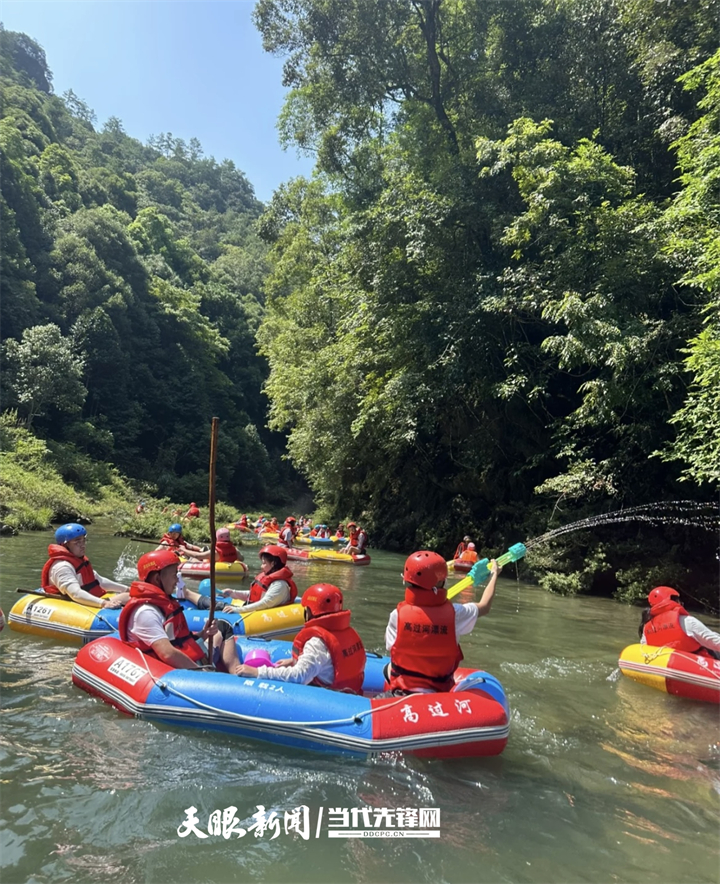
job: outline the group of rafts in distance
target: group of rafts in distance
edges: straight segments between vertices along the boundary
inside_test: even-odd
[[[501,684],[486,671],[457,667],[449,684],[430,694],[413,692],[388,695],[388,657],[367,655],[361,686],[355,692],[255,678],[238,678],[227,673],[171,668],[152,654],[122,641],[117,633],[122,608],[116,606],[119,595],[104,595],[103,607],[92,607],[48,591],[45,565],[43,587],[20,598],[8,617],[11,628],[22,632],[83,641],[72,673],[75,684],[127,713],[159,722],[209,729],[301,748],[363,756],[395,751],[435,757],[483,756],[499,754],[508,742],[509,705]],[[643,642],[629,646],[620,654],[619,669],[632,679],[675,695],[713,703],[720,703],[720,661],[694,638],[693,629],[701,628],[711,637],[707,644],[720,650],[720,637],[689,616],[679,603],[677,590],[658,586],[649,595],[650,608],[644,615]],[[216,616],[234,636],[238,659],[244,664],[260,660],[270,667],[293,656],[289,640],[305,629],[306,609],[296,601],[269,608],[257,607],[257,577],[250,592],[223,591]],[[183,577],[202,580],[196,590],[185,589],[177,603],[192,634],[207,632],[210,583],[200,565],[209,571],[209,553],[183,541],[181,524],[174,523],[162,539],[160,549],[171,550],[185,558],[179,569]],[[230,538],[230,526],[216,531],[217,580],[243,579],[248,569]],[[291,516],[279,532],[259,531],[260,542],[272,541],[261,552],[282,550],[283,562],[291,558],[295,528]],[[468,576],[440,596],[442,601],[488,580],[490,562],[475,558]],[[522,558],[526,547],[518,543],[497,560],[500,566]],[[49,547],[51,557],[58,554],[58,543]],[[439,558],[435,553],[414,553]]]

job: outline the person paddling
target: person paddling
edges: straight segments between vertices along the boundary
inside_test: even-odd
[[[179,562],[177,555],[170,550],[162,549],[142,555],[137,563],[138,579],[130,586],[130,600],[121,612],[118,628],[122,640],[176,669],[197,669],[208,663],[208,649],[212,649],[214,667],[222,671],[238,675],[240,666],[232,629],[229,623],[215,620],[196,634],[191,633],[181,605],[172,595],[177,586]],[[207,648],[202,644],[202,640],[209,640]]]

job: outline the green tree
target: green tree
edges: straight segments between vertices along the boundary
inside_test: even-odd
[[[84,363],[82,358],[74,352],[72,340],[64,337],[57,325],[50,324],[35,326],[24,331],[21,342],[8,338],[3,347],[7,392],[9,405],[18,404],[26,414],[27,428],[31,427],[35,418],[43,413],[43,409],[51,404],[58,412],[76,413],[81,410],[87,391],[82,382]]]

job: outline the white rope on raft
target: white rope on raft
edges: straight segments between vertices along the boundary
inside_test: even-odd
[[[187,695],[155,677],[148,667],[145,656],[140,649],[134,648],[138,653],[148,674],[156,686],[198,707],[214,713],[218,713],[245,721],[268,724],[277,724],[278,720],[258,717],[235,712],[210,705]],[[365,718],[378,712],[385,711],[401,703],[407,702],[408,696],[401,696],[391,703],[361,711],[348,718],[337,719],[322,721],[293,721],[289,723],[295,726],[310,727],[325,727],[346,724],[358,724]],[[476,684],[486,682],[482,676],[471,680],[469,689]]]

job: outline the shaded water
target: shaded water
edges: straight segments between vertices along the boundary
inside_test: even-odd
[[[515,582],[511,565],[503,573],[492,612],[463,643],[467,665],[480,665],[501,678],[513,709],[510,740],[501,758],[437,762],[399,757],[366,762],[298,752],[133,720],[71,686],[70,675],[75,647],[5,630],[2,634],[1,804],[3,882],[87,881],[146,882],[525,882],[714,882],[719,880],[720,790],[720,746],[718,708],[673,698],[618,676],[616,666],[620,650],[636,640],[639,611],[600,598],[563,599]],[[229,840],[176,835],[187,808],[194,805],[206,832],[209,812],[233,806],[246,829],[259,805],[280,813],[305,804],[315,821],[319,808],[437,807],[441,813],[441,839],[331,839],[280,834]],[[382,651],[386,618],[400,597],[402,556],[373,550],[370,568],[352,568],[318,563],[293,566],[300,590],[318,580],[334,581],[344,589],[357,627],[370,650]],[[15,586],[37,587],[49,532],[0,541],[0,603],[6,613],[16,599]],[[98,571],[110,576],[119,565],[129,580],[132,559],[145,550],[92,526],[87,551]],[[257,552],[246,550],[251,570],[257,563]],[[715,630],[719,622],[703,618]]]

